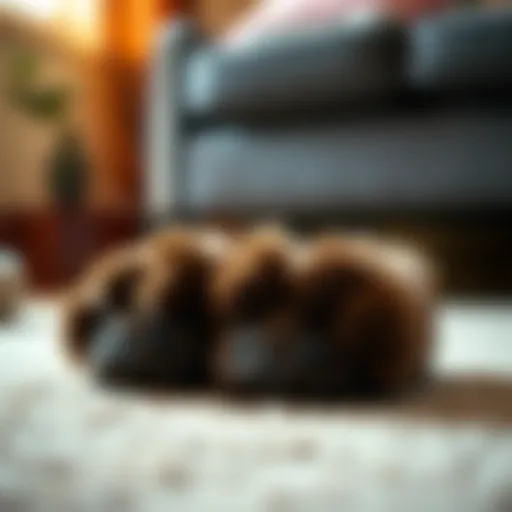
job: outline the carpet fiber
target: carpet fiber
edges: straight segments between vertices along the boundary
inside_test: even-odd
[[[0,329],[0,512],[153,512],[282,511],[503,512],[512,511],[512,366],[512,310],[496,306],[486,309],[465,305],[445,308],[440,313],[439,348],[435,358],[439,376],[429,389],[398,404],[373,407],[339,405],[334,408],[287,406],[273,403],[244,405],[229,404],[218,397],[147,397],[105,393],[64,367],[55,346],[57,309],[46,304],[30,306],[14,325]]]

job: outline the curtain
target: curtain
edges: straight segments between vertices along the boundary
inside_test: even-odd
[[[143,89],[145,84],[147,59],[155,31],[162,20],[171,17],[175,9],[173,0],[104,0],[98,10],[99,14],[97,23],[101,36],[92,61],[93,69],[91,73],[91,100],[90,139],[93,146],[92,153],[96,154],[98,163],[95,202],[102,206],[117,205],[122,208],[133,208],[139,204],[143,166],[141,146],[143,135]]]

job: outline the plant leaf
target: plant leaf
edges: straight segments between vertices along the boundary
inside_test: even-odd
[[[17,84],[26,86],[33,83],[39,74],[41,66],[41,59],[35,52],[31,52],[27,50],[17,50],[12,56],[10,63],[10,76],[13,82]]]
[[[50,88],[35,90],[26,89],[14,90],[12,94],[13,99],[16,105],[29,115],[40,120],[47,121],[52,121],[60,119],[65,115],[69,101],[70,93],[67,89],[63,87],[56,86]]]

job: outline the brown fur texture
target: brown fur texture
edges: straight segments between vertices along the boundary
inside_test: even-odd
[[[142,313],[153,310],[158,307],[165,307],[168,312],[194,306],[199,301],[207,301],[211,274],[229,249],[232,240],[224,233],[212,230],[193,230],[182,228],[174,228],[154,235],[145,242],[144,253],[152,262],[144,274],[136,299],[137,308]]]
[[[109,351],[112,361],[96,361],[102,368],[101,373],[116,374],[116,378],[123,374],[122,379],[148,383],[197,380],[206,363],[208,342],[211,335],[213,320],[207,295],[210,275],[229,244],[229,238],[220,232],[188,229],[177,227],[148,237],[133,247],[109,253],[92,265],[75,287],[66,302],[64,318],[66,347],[75,360],[86,362],[95,343],[107,343],[114,337],[119,337],[119,362],[115,350]],[[116,317],[121,317],[124,326],[116,334],[103,337],[97,335]]]
[[[274,388],[279,369],[277,351],[290,340],[290,314],[295,295],[296,280],[293,274],[293,259],[296,242],[284,231],[274,227],[259,229],[240,238],[217,271],[212,283],[212,301],[215,306],[221,326],[213,357],[217,382],[223,387],[236,392],[257,392]]]
[[[313,333],[320,343],[334,343],[334,349],[339,358],[340,387],[345,387],[348,393],[365,394],[387,394],[406,390],[423,378],[427,371],[430,350],[432,309],[435,302],[435,286],[432,269],[426,259],[414,248],[370,238],[333,235],[318,239],[312,246],[308,257],[301,271],[301,330]]]
[[[289,297],[294,283],[294,277],[291,272],[291,261],[294,243],[286,233],[276,228],[268,228],[255,231],[239,239],[220,266],[212,282],[212,297],[220,315],[233,321],[246,321],[258,320],[262,317],[271,316],[280,309],[282,302]]]
[[[113,250],[104,255],[94,262],[68,291],[63,300],[62,322],[63,328],[63,344],[67,355],[74,361],[78,363],[84,362],[91,334],[103,316],[114,310],[124,312],[132,309],[135,302],[135,289],[141,275],[152,263],[142,255],[142,245],[134,245]]]
[[[238,244],[220,268],[214,281],[214,303],[219,309],[223,323],[214,359],[218,381],[229,390],[244,394],[248,391],[319,399],[354,395],[361,396],[387,395],[410,389],[427,373],[430,347],[432,310],[435,300],[433,273],[427,260],[412,247],[368,237],[358,237],[340,234],[321,237],[308,244],[298,242],[282,231],[265,230],[249,235]]]
[[[138,359],[146,361],[148,381],[164,386],[196,387],[209,381],[209,359],[211,344],[216,327],[216,321],[210,300],[209,288],[213,273],[224,258],[231,245],[231,239],[224,233],[213,230],[194,230],[176,228],[151,237],[147,249],[156,256],[154,265],[150,267],[141,280],[137,296],[137,329],[144,340],[145,350],[139,352]]]
[[[121,313],[128,323],[129,343],[137,348],[132,357],[132,367],[144,364],[145,378],[167,379],[171,383],[207,382],[212,372],[219,386],[238,392],[266,392],[315,397],[389,394],[407,390],[427,374],[430,348],[432,311],[435,304],[435,282],[429,261],[412,247],[371,238],[336,234],[320,237],[310,243],[302,243],[282,229],[266,227],[234,238],[215,230],[168,229],[130,247],[111,252],[96,262],[77,283],[66,300],[64,317],[65,347],[75,361],[86,361],[93,332],[110,316]]]

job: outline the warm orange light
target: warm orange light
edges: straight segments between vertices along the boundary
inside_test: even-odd
[[[98,25],[100,18],[100,12],[101,4],[106,0],[0,0],[0,6],[34,20],[48,24],[60,34],[70,40],[81,49],[93,49],[100,45]]]
[[[31,17],[36,19],[47,20],[51,20],[55,12],[55,8],[56,0],[0,0],[0,6],[8,9]]]
[[[56,21],[59,27],[67,31],[68,35],[73,39],[75,39],[77,43],[86,48],[95,48],[100,44],[98,26],[100,19],[100,9],[102,0],[54,0],[59,6],[56,15]]]

